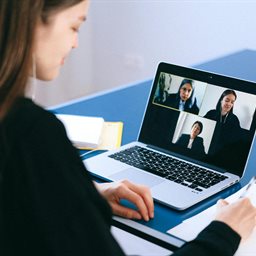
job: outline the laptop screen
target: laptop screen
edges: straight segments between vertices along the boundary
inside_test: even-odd
[[[165,63],[160,63],[156,74],[139,136],[139,141],[165,151],[183,159],[220,171],[227,171],[242,177],[253,141],[256,127],[256,117],[255,113],[256,101],[256,83],[251,82],[193,69],[187,68]]]

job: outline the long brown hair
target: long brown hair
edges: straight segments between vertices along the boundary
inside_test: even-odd
[[[0,3],[0,78],[0,120],[2,120],[8,112],[15,101],[19,97],[24,96],[26,87],[32,66],[33,42],[37,21],[41,17],[44,22],[46,22],[49,15],[53,13],[72,6],[85,0],[1,0]]]

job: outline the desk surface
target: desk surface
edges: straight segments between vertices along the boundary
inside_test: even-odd
[[[58,113],[83,115],[92,116],[100,116],[109,121],[124,121],[124,126],[122,144],[126,144],[137,139],[138,134],[151,86],[152,80],[148,80],[140,82],[90,97],[86,97],[56,108],[53,110]],[[140,228],[144,226],[148,233],[149,228],[165,233],[169,229],[180,223],[185,219],[190,217],[196,214],[214,204],[219,199],[230,195],[246,184],[255,172],[254,161],[256,157],[256,143],[254,143],[245,174],[240,183],[235,185],[200,203],[184,211],[176,211],[160,204],[156,203],[155,208],[155,218],[147,223],[142,221],[130,221],[129,224],[132,225],[142,224]],[[245,50],[211,61],[196,66],[196,68],[252,81],[256,81],[256,51],[248,50]]]

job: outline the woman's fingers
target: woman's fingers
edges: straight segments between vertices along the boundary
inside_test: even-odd
[[[218,209],[229,204],[228,202],[222,199],[221,199],[217,201],[217,209]]]
[[[142,219],[142,218],[141,214],[137,211],[127,207],[121,205],[116,203],[110,203],[113,211],[115,214],[129,219],[138,219],[138,220]]]
[[[129,189],[130,189],[142,198],[146,207],[148,212],[148,216],[151,218],[155,217],[154,216],[154,204],[150,189],[148,187],[141,185],[135,184],[125,180],[123,183],[126,184]]]
[[[137,188],[136,185],[133,184],[127,181],[123,181],[121,186],[120,187],[119,191],[117,191],[119,198],[128,200],[129,201],[133,203],[137,208],[139,213],[140,213],[144,220],[148,221],[149,219],[149,215],[148,208],[142,196],[141,197],[142,192],[141,189]],[[133,190],[134,189],[138,192],[134,192]]]
[[[104,197],[105,197],[111,206],[114,214],[120,215],[124,217],[131,218],[141,219],[142,218],[147,221],[154,216],[154,203],[151,194],[150,189],[145,186],[141,185],[135,184],[124,179],[123,181],[107,183],[96,184],[96,187],[102,195]],[[136,210],[119,204],[121,199],[125,199],[129,201],[136,206],[137,210]]]

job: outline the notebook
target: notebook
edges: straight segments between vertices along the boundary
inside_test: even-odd
[[[256,104],[256,84],[252,82],[195,69],[166,63],[159,63],[154,79],[137,140],[121,147],[117,150],[109,151],[85,160],[84,163],[89,171],[96,175],[113,181],[127,179],[133,182],[146,185],[150,187],[154,199],[159,202],[178,210],[184,210],[228,187],[238,182],[244,174],[251,149],[254,139],[256,124],[255,108]]]
[[[62,114],[56,114],[56,116],[64,125],[68,136],[75,146],[79,148],[94,148],[98,147],[101,142],[101,135],[103,130],[104,124],[104,119],[100,117],[94,117],[74,115]]]

